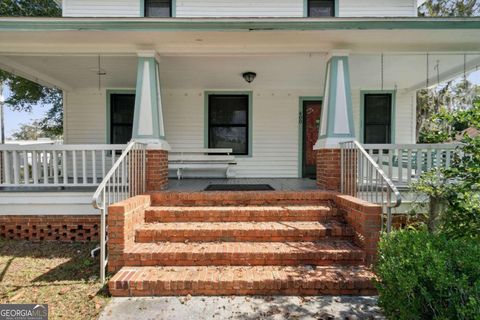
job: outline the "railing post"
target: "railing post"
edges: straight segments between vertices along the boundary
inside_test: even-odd
[[[100,239],[100,277],[101,283],[105,283],[105,279],[106,255],[106,210],[107,210],[106,206],[107,204],[105,191],[103,191],[102,198],[102,202],[100,211],[101,213]]]

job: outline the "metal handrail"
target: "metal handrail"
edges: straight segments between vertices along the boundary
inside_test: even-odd
[[[106,245],[108,241],[107,233],[106,216],[108,207],[113,203],[118,202],[145,192],[145,155],[146,145],[135,141],[131,141],[111,168],[101,182],[93,195],[92,202],[93,208],[101,210],[100,245],[100,279],[103,284],[105,281],[105,269],[108,262],[107,249]]]
[[[341,151],[341,192],[350,195],[355,196],[367,201],[385,206],[387,212],[386,231],[391,232],[392,216],[392,209],[400,206],[402,202],[400,193],[392,181],[376,162],[368,153],[358,141],[353,140],[340,143]],[[392,201],[392,193],[394,197],[394,201]]]

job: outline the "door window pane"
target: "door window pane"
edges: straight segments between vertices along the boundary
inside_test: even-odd
[[[391,143],[391,121],[392,99],[392,94],[368,94],[364,96],[364,143]]]
[[[112,94],[110,97],[111,104],[110,107],[111,116],[110,114],[110,142],[113,144],[124,144],[128,143],[131,139],[132,135],[133,123],[135,100],[135,94]]]
[[[331,17],[335,16],[334,0],[328,1],[330,0],[309,0],[308,3],[308,17]]]
[[[146,0],[145,3],[145,16],[148,17],[171,17],[171,1],[169,0]]]
[[[249,147],[248,144],[248,117],[249,99],[248,95],[209,95],[208,100],[208,124],[209,128],[208,133],[208,144],[209,148],[231,148],[236,155],[247,155]]]

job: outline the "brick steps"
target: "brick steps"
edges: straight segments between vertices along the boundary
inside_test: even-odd
[[[269,265],[351,265],[361,264],[364,260],[364,251],[348,241],[330,241],[326,240],[318,242],[198,242],[187,243],[175,242],[151,243],[135,243],[129,250],[124,253],[123,262],[125,266],[214,266],[230,265],[245,266],[256,265],[260,266]]]
[[[144,224],[136,230],[135,242],[140,243],[147,243],[167,241],[172,242],[199,241],[255,241],[260,242],[271,241],[275,242],[282,241],[315,241],[326,238],[347,239],[353,237],[353,229],[344,223],[336,222],[298,222],[288,221],[286,222],[200,222],[160,223]]]
[[[160,192],[135,197],[109,207],[108,221],[109,229],[109,272],[117,272],[108,283],[112,296],[195,295],[355,295],[376,294],[371,278],[375,275],[364,266],[374,261],[381,223],[381,207],[350,197],[331,192],[307,191],[290,192],[264,191],[258,192]]]
[[[377,293],[371,280],[376,277],[371,271],[362,266],[352,267],[283,267],[279,266],[257,267],[218,267],[207,266],[203,267],[123,267],[109,282],[110,293],[114,296],[144,296],[193,295],[372,295]]]
[[[334,198],[335,194],[330,192],[310,191],[240,191],[236,192],[159,192],[151,194],[151,200],[152,206],[162,206],[166,205],[171,206],[238,206],[261,205],[324,205],[331,206]]]
[[[236,222],[289,221],[318,221],[323,222],[333,220],[341,220],[342,218],[337,209],[328,206],[316,205],[300,205],[280,206],[275,206],[186,206],[162,206],[152,207],[145,212],[145,222]]]

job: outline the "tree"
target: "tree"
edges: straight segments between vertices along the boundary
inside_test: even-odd
[[[433,17],[446,16],[453,17],[451,16],[462,17],[474,16],[480,14],[480,0],[426,0],[419,8],[419,16],[428,16]]]
[[[39,104],[43,106],[52,105],[44,118],[39,121],[38,124],[45,134],[52,136],[58,136],[62,134],[63,129],[63,109],[62,92],[58,89],[48,88],[23,78],[19,77],[7,72],[0,70],[0,89],[7,85],[12,93],[9,98],[5,100],[5,106],[17,111],[31,111],[33,105]],[[15,17],[22,16],[61,17],[61,9],[54,0],[2,0],[0,3],[0,16],[10,16]]]
[[[437,127],[431,117],[437,114],[442,110],[449,112],[459,109],[466,109],[472,106],[475,96],[479,94],[479,89],[465,78],[460,81],[452,80],[440,85],[433,89],[422,89],[417,92],[417,106],[416,137],[418,142],[430,143],[435,142],[442,142],[448,139],[448,134],[444,135],[444,140],[437,141],[423,140],[424,137],[428,136],[430,131],[435,130]],[[459,16],[464,17],[480,15],[480,0],[426,0],[419,8],[419,16],[430,17],[448,17]],[[441,139],[441,135],[436,133],[436,138]]]
[[[16,140],[36,140],[40,138],[45,138],[45,136],[37,120],[32,123],[30,124],[21,124],[20,129],[12,134],[12,137]]]

